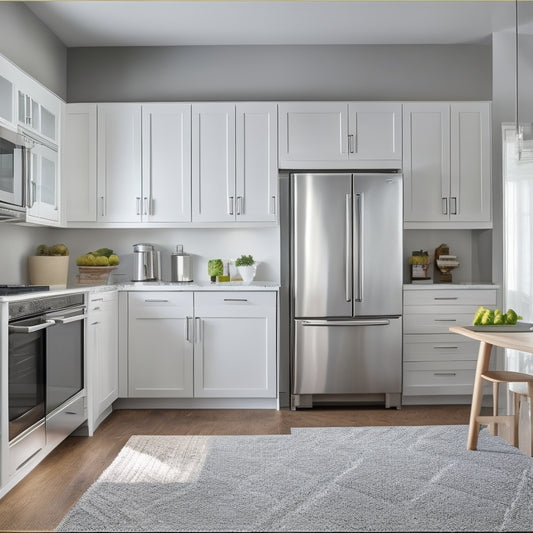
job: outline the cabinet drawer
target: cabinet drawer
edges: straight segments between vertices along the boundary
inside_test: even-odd
[[[404,306],[419,305],[470,305],[477,306],[481,305],[486,306],[496,306],[496,290],[492,289],[445,289],[437,290],[404,290]]]
[[[233,317],[248,316],[263,316],[265,309],[275,309],[276,303],[276,294],[271,292],[236,292],[197,292],[194,297],[195,301],[195,315],[199,317],[233,316]]]
[[[85,397],[80,397],[59,410],[46,419],[46,436],[47,446],[56,446],[61,442],[76,429],[87,419],[85,403]]]
[[[187,292],[155,291],[149,292],[139,291],[139,292],[129,292],[129,298],[130,318],[178,318],[193,314],[193,292]]]
[[[413,335],[404,335],[403,350],[403,362],[414,361],[438,362],[443,361],[454,361],[463,360],[476,361],[479,346],[479,342],[454,334],[447,334]]]
[[[116,300],[118,297],[118,292],[114,290],[112,291],[105,291],[89,295],[89,309],[96,307],[101,303],[104,302]]]
[[[45,424],[44,421],[32,430],[26,435],[9,446],[9,475],[13,475],[18,470],[23,467],[26,463],[45,447],[46,441]]]
[[[405,396],[428,395],[472,395],[476,362],[474,361],[456,361],[452,362],[428,362],[424,363],[416,362],[404,362],[403,377],[403,393]]]
[[[468,325],[472,323],[474,311],[455,313],[409,313],[404,315],[404,334],[429,333],[449,333],[449,328],[453,326],[461,326]]]

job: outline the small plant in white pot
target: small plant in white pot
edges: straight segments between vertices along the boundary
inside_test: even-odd
[[[251,283],[255,277],[257,265],[252,256],[253,255],[243,255],[236,259],[235,264],[242,279],[244,283]]]

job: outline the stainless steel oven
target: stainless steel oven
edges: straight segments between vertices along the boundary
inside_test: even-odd
[[[9,427],[9,441],[16,439],[44,420],[46,416],[84,388],[84,320],[86,316],[86,308],[83,294],[62,295],[16,301],[9,304],[8,397]]]

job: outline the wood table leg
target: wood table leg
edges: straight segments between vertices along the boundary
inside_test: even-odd
[[[482,405],[483,393],[483,380],[481,375],[488,370],[491,355],[492,345],[485,342],[480,342],[475,375],[472,400],[469,427],[467,446],[467,450],[475,450],[477,447],[477,443],[479,432],[479,423],[477,422],[477,418],[480,414]]]

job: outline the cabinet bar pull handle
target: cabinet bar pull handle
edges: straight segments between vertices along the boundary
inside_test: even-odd
[[[195,318],[195,323],[194,336],[195,342],[198,342],[200,339],[201,330],[200,332],[201,325],[201,319],[198,317]]]
[[[141,204],[141,199],[140,197],[136,197],[136,213],[137,215],[141,215],[141,209],[140,202]]]
[[[104,206],[105,206],[104,200],[104,196],[100,196],[99,198],[100,204],[100,210],[101,216],[105,216],[105,210]]]
[[[237,196],[236,199],[237,200],[236,205],[236,214],[238,215],[242,215],[243,213],[243,197],[241,196]]]
[[[456,300],[459,298],[457,297],[434,297],[434,300]]]
[[[456,322],[456,319],[434,319],[434,321],[439,322]]]
[[[348,135],[349,153],[354,153],[355,149],[354,135],[353,134],[349,134],[351,135]]]
[[[272,202],[272,214],[276,215],[276,196],[272,196],[271,198]]]
[[[101,323],[97,321],[96,321],[94,322],[92,322],[91,325],[97,325]]]
[[[91,311],[97,311],[101,309],[98,305],[97,307],[92,308]]]
[[[436,376],[454,376],[457,374],[454,372],[434,372],[433,374]]]
[[[233,215],[234,213],[234,197],[232,196],[228,196],[227,210],[229,215]]]
[[[224,298],[224,301],[228,301],[243,302],[247,302],[248,300],[243,298],[239,299],[240,298]]]
[[[95,298],[91,299],[91,302],[96,302],[101,301],[102,303],[104,299],[103,297],[101,298]]]
[[[143,214],[146,215],[148,214],[148,199],[149,198],[145,197],[143,199]]]
[[[442,198],[442,213],[443,215],[447,215],[448,214],[447,201],[448,201],[447,198]]]
[[[145,302],[148,303],[168,303],[169,300],[167,299],[145,299]]]
[[[458,346],[433,346],[433,349],[458,349]]]
[[[191,318],[190,316],[186,316],[185,328],[186,340],[187,342],[191,342],[190,338],[189,325],[189,321]]]
[[[450,197],[450,214],[453,215],[457,215],[457,198],[455,197]]]

